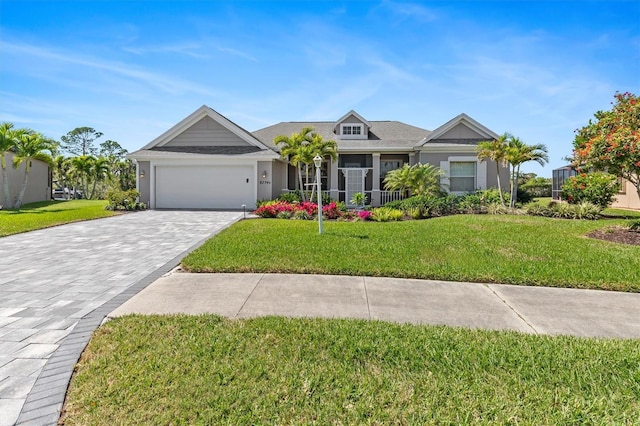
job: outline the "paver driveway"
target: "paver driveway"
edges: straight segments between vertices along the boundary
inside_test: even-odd
[[[72,224],[0,238],[0,424],[56,424],[73,366],[93,331],[107,314],[152,281],[175,266],[187,250],[242,217],[242,213],[203,211],[148,211]]]

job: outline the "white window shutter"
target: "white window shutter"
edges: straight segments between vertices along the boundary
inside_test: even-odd
[[[441,187],[448,192],[449,192],[450,179],[450,170],[449,161],[441,161],[440,164],[440,168],[443,172],[443,174],[440,179]]]
[[[483,190],[487,189],[487,161],[479,161],[476,168],[477,172],[476,173],[476,183],[479,190]]]

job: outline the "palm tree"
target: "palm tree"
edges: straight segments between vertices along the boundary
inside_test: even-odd
[[[53,164],[54,174],[58,183],[62,188],[64,192],[64,197],[68,200],[67,182],[66,182],[70,167],[70,160],[62,155],[57,155],[53,160]]]
[[[395,170],[388,172],[385,177],[383,182],[386,190],[395,191],[399,191],[403,197],[406,197],[408,192],[411,188],[412,184],[412,175],[411,166],[405,163],[402,167]]]
[[[18,168],[23,163],[25,163],[25,173],[22,186],[15,205],[16,210],[21,207],[28,181],[29,173],[31,169],[31,164],[33,159],[44,161],[49,165],[53,165],[53,161],[50,155],[44,152],[47,151],[51,152],[55,148],[56,142],[43,136],[42,134],[27,130],[17,138],[14,146],[15,152],[13,163],[14,168]]]
[[[507,154],[508,141],[511,135],[505,132],[504,134],[493,140],[483,141],[479,143],[476,149],[478,159],[482,161],[488,159],[494,161],[496,165],[496,174],[500,199],[502,206],[505,207],[505,202],[501,187],[500,172],[500,165],[504,166],[508,165]]]
[[[411,167],[412,172],[411,181],[411,189],[412,195],[421,196],[428,196],[437,194],[440,190],[440,178],[443,174],[442,170],[435,166],[428,164],[422,164],[418,163]]]
[[[294,133],[290,136],[282,135],[276,136],[273,143],[277,146],[283,145],[281,146],[280,151],[282,158],[287,159],[290,164],[296,168],[300,188],[302,192],[302,200],[306,201],[302,178],[302,173],[301,168],[303,163],[302,156],[306,154],[304,151],[305,142],[310,143],[311,138],[310,133],[314,131],[313,127],[304,127],[300,133]]]
[[[305,160],[305,165],[313,164],[315,156],[318,155],[324,159],[328,156],[333,161],[337,161],[337,143],[333,140],[324,140],[322,136],[314,132],[311,135],[310,149],[312,157],[310,159],[308,164]],[[317,185],[313,185],[312,190],[311,199],[313,199]],[[316,175],[314,175],[314,183],[317,184]]]
[[[84,197],[88,196],[89,179],[91,175],[93,166],[94,158],[93,156],[80,156],[71,158],[72,174],[76,181],[80,183],[81,190]],[[74,196],[75,194],[75,184],[74,186]]]
[[[400,190],[404,198],[409,191],[412,196],[424,196],[435,195],[440,189],[440,177],[444,173],[438,167],[428,164],[417,163],[412,166],[405,164],[401,168],[388,172],[384,179],[385,189],[393,191]]]
[[[10,206],[10,198],[8,177],[6,163],[5,153],[13,150],[16,140],[16,131],[13,130],[14,124],[7,122],[5,122],[0,125],[0,159],[3,183],[4,201],[5,205]]]
[[[88,198],[93,200],[95,194],[97,183],[106,180],[110,175],[110,160],[105,157],[98,157],[93,160],[91,169],[90,176],[93,180],[93,184],[91,192]]]
[[[517,197],[518,183],[518,177],[520,173],[520,165],[529,161],[535,161],[542,165],[549,161],[547,147],[543,144],[528,145],[516,137],[510,136],[508,143],[506,159],[511,164],[511,176],[510,207],[515,207]]]

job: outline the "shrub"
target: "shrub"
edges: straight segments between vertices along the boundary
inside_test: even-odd
[[[380,222],[397,221],[401,220],[403,218],[404,214],[402,210],[385,207],[381,207],[375,208],[371,211],[371,218],[376,221]]]
[[[106,193],[106,197],[109,203],[106,207],[107,210],[116,210],[125,211],[144,210],[147,208],[145,204],[138,202],[139,192],[134,189],[123,191],[119,189],[111,189]]]
[[[579,219],[590,220],[595,220],[599,219],[602,211],[601,207],[589,202],[584,202],[574,206],[575,218]]]
[[[371,220],[371,216],[372,214],[370,211],[366,210],[361,210],[357,212],[357,217],[361,220],[365,221],[367,220]]]
[[[276,216],[277,218],[282,219],[290,219],[293,215],[293,211],[283,210],[279,212],[278,212]]]
[[[526,206],[525,211],[528,215],[548,217],[553,217],[553,206],[545,206],[535,203]]]
[[[327,205],[323,205],[322,209],[323,213],[323,217],[324,216],[328,219],[336,219],[342,216],[343,212],[340,208],[340,207],[337,202],[332,202]]]
[[[277,199],[277,200],[286,202],[291,203],[297,203],[301,202],[301,196],[299,191],[294,191],[296,192],[290,192],[281,194]]]
[[[305,210],[295,210],[291,219],[298,220],[310,220],[314,217]]]
[[[618,190],[617,176],[602,172],[593,172],[591,173],[582,173],[578,175],[570,177],[564,184],[562,192],[562,197],[572,204],[578,204],[586,201],[604,208],[611,204]]]
[[[630,221],[629,220],[628,226],[629,230],[635,232],[640,232],[640,219],[635,219]]]

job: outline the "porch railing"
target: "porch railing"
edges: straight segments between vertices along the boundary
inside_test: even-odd
[[[380,201],[381,205],[383,205],[389,202],[394,201],[401,200],[405,198],[403,194],[399,191],[380,191]]]
[[[321,190],[323,197],[330,197],[330,190]],[[312,191],[304,191],[305,196],[308,201],[312,195]],[[282,191],[283,195],[285,193],[290,193],[299,192],[296,190],[283,189]],[[314,196],[314,200],[317,196],[317,192],[313,192]]]

